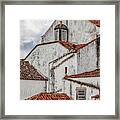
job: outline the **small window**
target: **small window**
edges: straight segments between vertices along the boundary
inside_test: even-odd
[[[67,67],[65,67],[65,74],[67,74]]]
[[[84,87],[77,87],[76,90],[76,100],[86,100],[86,88]]]
[[[39,59],[39,56],[37,56],[37,59]]]
[[[65,30],[60,30],[62,31],[61,36],[62,41],[63,40],[67,40],[67,31]]]
[[[58,30],[56,30],[55,33],[55,40],[58,40]]]
[[[66,24],[68,27],[68,20],[66,20]]]

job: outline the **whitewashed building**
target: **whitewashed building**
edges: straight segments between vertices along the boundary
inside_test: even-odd
[[[83,73],[87,71],[93,71],[97,69],[99,69],[100,65],[99,59],[100,47],[99,49],[100,43],[100,38],[99,33],[100,21],[98,20],[92,20],[94,21],[88,20],[64,20],[60,22],[56,20],[42,37],[42,39],[41,44],[36,45],[26,57],[24,60],[30,62],[38,71],[39,72],[45,75],[48,79],[48,84],[47,91],[50,92],[64,92],[66,93],[71,96],[70,91],[70,89],[65,89],[71,85],[66,86],[67,82],[65,84],[65,80],[64,78],[67,73],[68,77],[70,75],[79,74]],[[91,97],[86,94],[87,95],[86,99],[88,99]],[[97,78],[99,82],[99,76],[97,76]],[[75,95],[74,97],[73,95],[73,99],[76,99]],[[77,93],[71,93],[73,94],[71,95],[75,94]],[[91,81],[87,80],[90,82],[91,85]],[[64,90],[69,90],[69,92],[67,91]],[[69,81],[68,79],[68,83],[69,85]]]
[[[46,77],[39,73],[38,72],[32,65],[30,65],[28,61],[21,60],[20,63],[20,99],[25,99],[38,93],[42,92],[46,92],[47,90],[47,81],[48,81],[47,77]]]
[[[95,98],[96,99],[100,99],[100,69],[94,69],[96,70],[84,72],[79,74],[69,75],[67,75],[65,76],[63,81],[65,82],[63,84],[64,88],[64,93],[65,93],[71,97],[72,98],[78,100],[90,100]]]
[[[42,44],[44,42],[56,41],[58,40],[67,41],[77,44],[82,44],[87,43],[96,38],[96,34],[99,34],[100,32],[100,21],[98,20],[64,20],[58,21],[60,20],[55,20],[48,30],[41,36],[42,38],[42,42],[41,40]],[[56,29],[56,28],[60,28],[60,27],[65,29],[58,30],[60,29]],[[61,33],[61,38],[59,37],[59,33]]]
[[[74,53],[74,49],[72,47],[73,44],[68,42],[56,41],[55,42],[41,43],[43,44],[36,45],[30,53],[26,56],[25,60],[29,61],[38,71],[39,72],[43,74],[49,78],[48,89],[48,91],[53,89],[54,88],[50,87],[51,86],[49,85],[54,83],[49,79],[52,79],[51,75],[54,74],[55,80],[54,82],[56,83],[54,87],[55,91],[57,91],[61,89],[62,85],[62,79],[65,75],[65,68],[67,67],[69,70],[69,74],[73,74],[77,72],[76,61],[75,59],[77,59],[75,54]],[[70,65],[69,63],[70,61]]]

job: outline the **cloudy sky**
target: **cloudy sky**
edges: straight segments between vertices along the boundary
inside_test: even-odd
[[[25,57],[31,50],[36,44],[40,43],[41,38],[41,34],[42,36],[47,30],[53,22],[55,20],[21,20],[20,23],[20,58],[25,58]]]

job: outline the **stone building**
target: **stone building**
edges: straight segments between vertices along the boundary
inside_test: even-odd
[[[55,20],[51,26],[47,31],[42,37],[42,39],[41,43],[35,46],[31,51],[25,58],[24,60],[29,62],[32,65],[41,73],[48,78],[48,83],[47,92],[54,92],[61,93],[65,92],[67,94],[72,97],[70,92],[71,92],[70,88],[66,89],[68,87],[76,86],[72,84],[69,84],[69,80],[67,79],[68,82],[65,81],[66,75],[70,76],[71,75],[80,74],[91,71],[95,71],[96,69],[100,69],[100,58],[99,60],[100,52],[100,25],[100,21],[98,20],[63,20],[59,22],[58,20]],[[92,77],[91,75],[91,79],[88,80],[89,83],[85,84],[84,85],[85,89],[90,89],[86,91],[92,90],[85,86],[92,83],[91,82]],[[99,87],[99,78],[100,76],[95,77],[92,79],[98,79],[95,81],[98,81],[98,85]],[[89,99],[90,98],[90,94],[85,93],[87,95],[85,99]],[[76,99],[75,95],[77,91],[74,89],[75,93],[73,99]],[[94,90],[99,91],[100,88],[98,87],[99,88]],[[94,91],[93,93],[97,93],[93,95],[99,94],[98,93]],[[68,86],[64,85],[68,83]],[[81,85],[79,85],[75,87],[79,87]],[[85,80],[83,83],[87,80],[83,79]],[[67,90],[66,92],[64,91]]]

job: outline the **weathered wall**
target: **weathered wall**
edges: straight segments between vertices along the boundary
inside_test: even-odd
[[[69,41],[74,42],[72,43],[80,44],[89,42],[93,39],[96,38],[96,35],[92,33],[94,33],[98,31],[99,33],[99,28],[97,27],[89,21],[87,20],[69,20],[68,22],[69,36]]]
[[[60,23],[60,21],[59,20],[55,20],[48,30],[43,34],[44,35],[40,37],[42,37],[42,39],[41,43],[46,42],[56,41],[55,40],[55,36],[54,29],[56,25]],[[66,21],[64,20],[62,20],[63,24],[66,24]]]
[[[89,21],[87,20],[62,20],[62,23],[68,26],[69,33],[68,37],[69,37],[68,39],[69,41],[77,44],[86,43],[90,41],[96,37],[93,33],[95,32],[99,32],[99,27],[97,27]],[[59,24],[59,20],[56,20],[46,32],[43,36],[43,38],[42,42],[46,42],[55,41],[54,29],[57,24]]]
[[[92,96],[99,94],[99,90],[94,88],[89,87],[82,85],[82,87],[86,87],[86,98],[87,100],[91,99],[91,95]],[[97,85],[97,81],[99,86],[100,84],[100,78],[98,77],[93,77],[95,78],[92,77],[90,78],[79,78],[78,81],[90,83],[96,85]],[[66,80],[63,79],[64,83],[63,81],[63,86],[66,86],[63,88],[65,88],[64,92],[68,95],[70,96],[70,81]],[[71,82],[72,86],[72,98],[75,99],[76,99],[76,87],[81,87],[81,85],[77,83],[73,82]],[[92,89],[92,94],[91,92]]]
[[[55,89],[58,90],[62,89],[62,92],[64,92],[64,88],[63,83],[64,82],[63,79],[65,75],[65,67],[67,67],[67,73],[68,75],[75,74],[77,73],[76,62],[76,57],[74,54],[74,56],[67,60],[53,71],[55,71]],[[70,86],[65,86],[68,87]]]
[[[80,50],[80,51],[77,56],[77,67],[78,73],[86,72],[87,71],[91,71],[97,69],[97,64],[96,66],[97,61],[96,48],[96,42],[94,42],[85,47],[81,49]]]
[[[38,93],[46,91],[45,90],[45,81],[41,81],[29,80],[20,80],[20,99],[24,99],[34,95]]]
[[[52,61],[57,58],[68,52],[68,50],[62,46],[62,45],[57,42],[58,43],[54,43],[43,45],[38,46],[35,50],[34,48],[34,51],[28,56],[26,60],[30,62],[30,64],[32,64],[37,70],[43,74],[48,77],[49,75],[49,70],[48,72],[49,68],[49,67],[48,65],[50,61]]]

